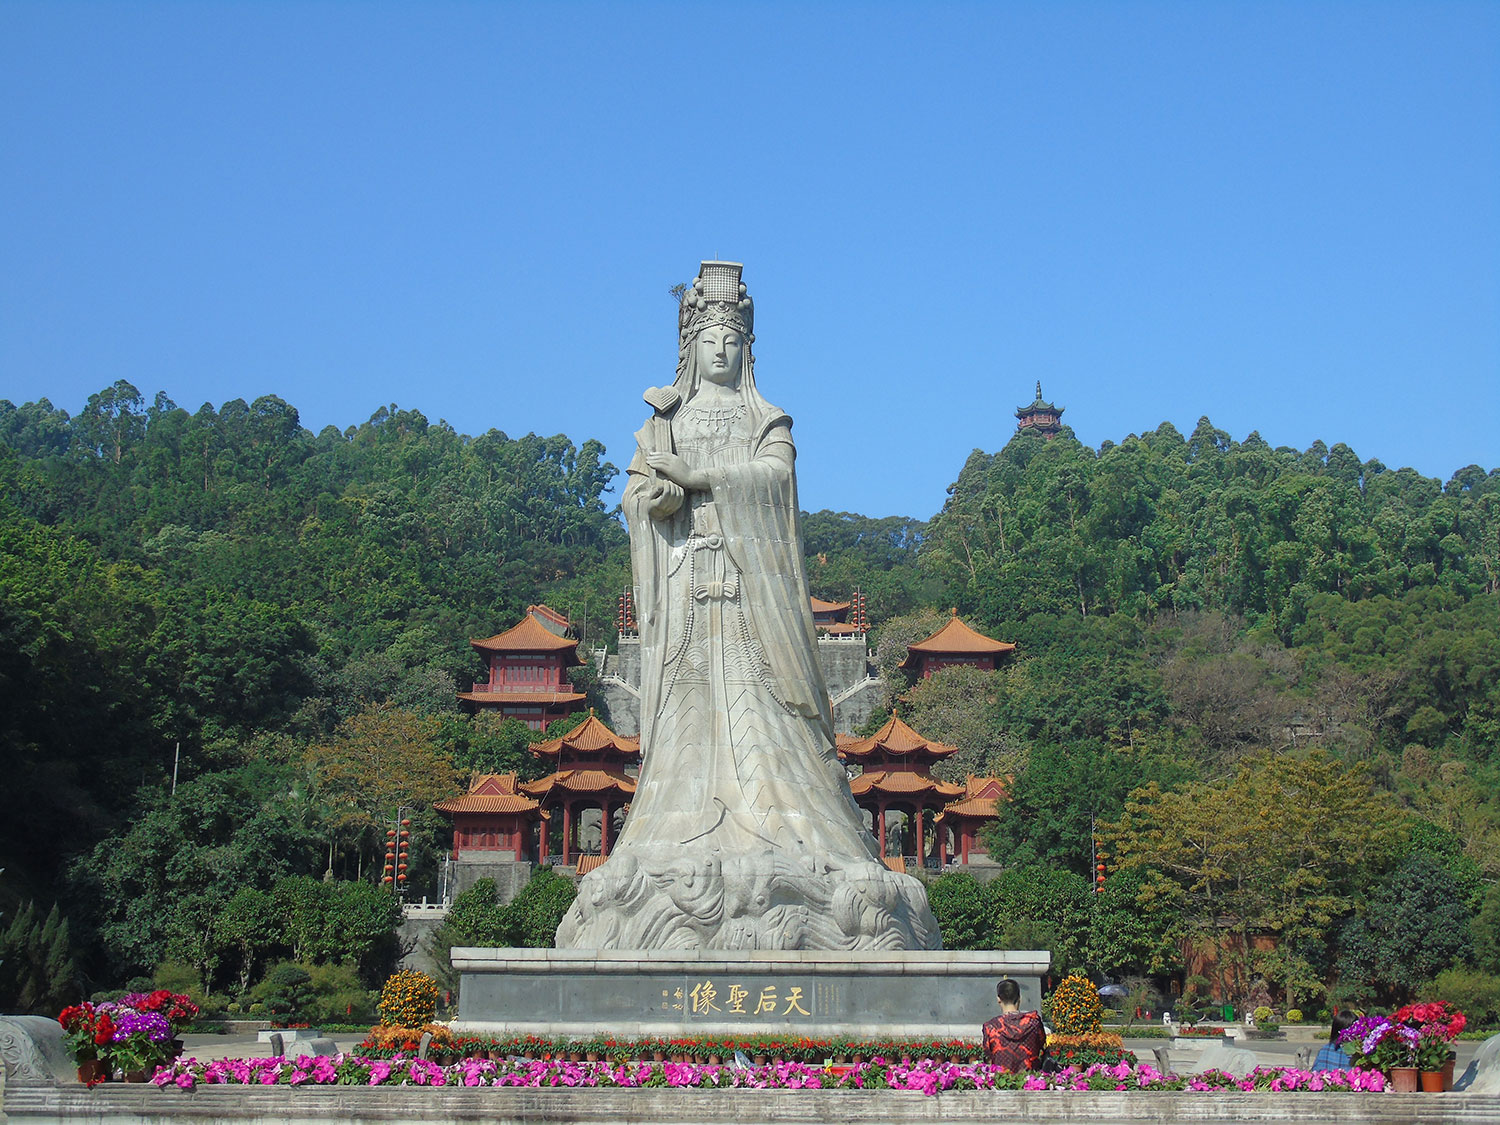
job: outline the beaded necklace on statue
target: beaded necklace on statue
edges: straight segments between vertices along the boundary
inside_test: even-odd
[[[746,416],[746,407],[744,403],[739,403],[731,407],[712,407],[690,406],[683,408],[684,419],[703,432],[721,436],[728,435],[734,424]]]

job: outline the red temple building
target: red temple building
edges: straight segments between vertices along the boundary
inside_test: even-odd
[[[591,712],[589,718],[564,736],[532,746],[531,753],[550,762],[555,771],[540,780],[520,784],[521,792],[536,801],[539,816],[545,823],[539,839],[538,862],[546,862],[554,845],[558,851],[556,862],[564,866],[577,866],[581,875],[604,861],[618,835],[635,790],[635,781],[625,770],[639,762],[639,740],[618,736]]]
[[[947,862],[946,840],[937,829],[937,819],[945,805],[964,794],[963,788],[932,777],[931,765],[957,752],[957,747],[925,739],[893,713],[889,721],[870,738],[845,740],[839,750],[844,761],[859,766],[862,772],[849,782],[857,805],[869,815],[881,854],[892,868],[904,869],[903,857],[912,856],[917,866],[925,866],[929,857],[939,864]]]
[[[516,773],[479,775],[473,779],[466,794],[436,803],[432,808],[449,816],[454,824],[454,860],[475,853],[505,853],[519,863],[530,859],[539,807],[538,801],[518,791]]]
[[[1003,779],[970,777],[964,786],[946,782],[931,775],[932,766],[958,752],[956,747],[924,738],[894,713],[877,733],[866,739],[839,739],[838,748],[841,759],[862,769],[849,783],[857,805],[868,814],[882,856],[892,869],[946,865],[955,861],[965,864],[983,851],[976,836],[980,827],[997,816],[997,801],[1005,796]]]
[[[979,828],[995,819],[998,815],[998,802],[1006,797],[1005,779],[995,777],[977,777],[969,775],[961,798],[945,806],[938,818],[941,839],[952,838],[956,861],[967,866],[974,855],[988,853],[978,839]]]
[[[471,691],[458,693],[458,699],[478,709],[494,710],[526,723],[531,729],[544,730],[553,721],[579,709],[586,696],[574,690],[566,669],[583,664],[577,653],[578,640],[567,636],[568,620],[546,606],[531,606],[520,623],[501,634],[469,642],[487,663],[489,680],[474,683]]]
[[[1030,429],[1044,436],[1049,441],[1061,431],[1060,417],[1065,409],[1045,401],[1042,396],[1041,384],[1039,379],[1036,384],[1036,398],[1031,404],[1017,408],[1015,414],[1018,420],[1017,433]]]
[[[926,679],[942,668],[953,666],[971,666],[986,670],[997,670],[1001,661],[1017,647],[1012,643],[997,641],[975,631],[961,620],[954,608],[952,618],[939,630],[923,640],[908,646],[908,655],[899,666],[919,679]]]

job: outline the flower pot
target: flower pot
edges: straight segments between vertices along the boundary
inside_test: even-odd
[[[123,1072],[123,1081],[129,1083],[144,1083],[148,1081],[148,1071],[145,1069],[136,1069]]]
[[[1429,1071],[1420,1071],[1420,1087],[1423,1092],[1441,1092],[1445,1091],[1444,1076],[1441,1070]]]
[[[1443,1085],[1442,1089],[1445,1091],[1451,1091],[1453,1087],[1453,1082],[1456,1056],[1450,1054],[1443,1066],[1440,1072],[1443,1076]]]
[[[585,1052],[585,1060],[592,1063],[599,1061],[600,1056],[597,1051],[589,1051]]]
[[[1419,1091],[1419,1071],[1413,1067],[1400,1067],[1391,1069],[1390,1073],[1391,1087],[1395,1093],[1410,1093]]]
[[[91,1084],[110,1080],[112,1076],[110,1067],[104,1062],[98,1059],[80,1060],[77,1067],[78,1081],[82,1083]]]

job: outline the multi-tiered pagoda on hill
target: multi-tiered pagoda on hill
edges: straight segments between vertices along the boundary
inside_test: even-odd
[[[568,636],[569,621],[548,607],[530,606],[520,623],[505,632],[469,642],[487,663],[489,680],[474,683],[471,691],[458,693],[458,699],[478,709],[495,711],[526,723],[532,729],[543,730],[555,720],[578,710],[586,696],[574,690],[566,669],[583,664],[577,653],[578,640]]]

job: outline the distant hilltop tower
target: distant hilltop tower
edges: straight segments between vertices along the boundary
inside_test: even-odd
[[[1063,408],[1047,402],[1043,399],[1040,380],[1036,384],[1036,397],[1034,402],[1016,409],[1015,413],[1018,419],[1018,433],[1030,428],[1049,440],[1061,431],[1060,415],[1064,412]]]

